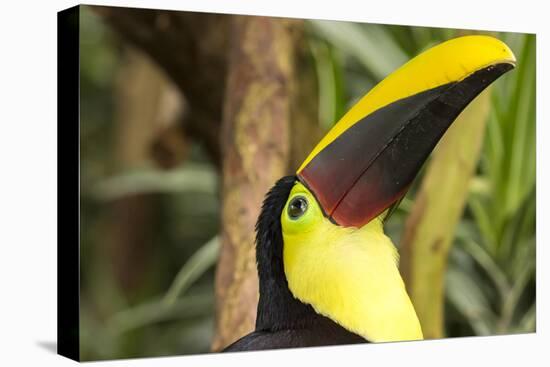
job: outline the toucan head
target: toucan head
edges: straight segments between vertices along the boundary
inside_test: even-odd
[[[281,259],[286,285],[294,298],[312,307],[319,314],[329,318],[346,329],[371,341],[413,340],[423,338],[420,325],[399,273],[397,251],[382,229],[384,213],[403,197],[421,167],[444,133],[460,113],[475,97],[500,76],[514,67],[515,57],[509,48],[499,40],[486,36],[465,36],[442,43],[420,54],[392,73],[370,91],[336,123],[305,160],[293,178],[280,181],[286,188],[277,205],[264,205],[264,211],[271,210],[278,222],[281,250],[260,248],[263,211],[258,226],[258,251],[283,251],[274,257]],[[257,254],[261,288],[266,272],[259,260],[264,254]]]

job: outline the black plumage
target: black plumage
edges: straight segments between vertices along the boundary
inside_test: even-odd
[[[256,226],[256,253],[259,281],[259,299],[255,331],[240,339],[228,347],[224,351],[256,350],[313,346],[337,345],[367,342],[364,338],[348,331],[330,319],[316,313],[312,307],[299,301],[290,292],[284,272],[283,259],[283,241],[280,217],[293,186],[297,179],[295,176],[287,176],[280,179],[266,195]]]

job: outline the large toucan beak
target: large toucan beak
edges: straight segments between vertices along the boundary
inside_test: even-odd
[[[424,162],[447,129],[465,107],[482,91],[500,76],[515,67],[515,58],[511,50],[499,40],[486,36],[465,36],[448,41],[434,47],[417,56],[388,76],[368,93],[349,111],[340,120],[319,143],[297,171],[298,178],[316,197],[326,216],[341,226],[352,227],[361,227],[380,214],[403,196]]]

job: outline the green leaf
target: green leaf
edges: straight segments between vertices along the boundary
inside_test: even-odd
[[[466,252],[468,252],[485,271],[493,281],[499,291],[502,301],[504,299],[510,288],[505,274],[486,251],[485,249],[476,242],[471,240],[464,240],[461,244]]]
[[[530,145],[534,150],[534,142],[527,140],[529,127],[535,121],[530,121],[532,106],[535,96],[534,84],[535,80],[534,70],[531,70],[534,63],[533,55],[531,55],[532,42],[526,37],[517,72],[517,82],[514,89],[511,116],[509,116],[513,121],[511,129],[512,133],[510,162],[510,166],[508,178],[508,189],[507,194],[508,198],[506,210],[507,213],[513,213],[521,203],[524,197],[531,189],[531,182],[525,182],[526,177],[523,174],[526,167],[535,162],[525,162],[526,149],[526,145]]]
[[[523,204],[504,222],[500,243],[498,257],[498,261],[504,264],[508,264],[516,259],[517,259],[518,251],[522,249],[522,243],[533,236],[535,227],[535,203],[534,194],[528,200],[524,200]]]
[[[507,271],[510,279],[519,279],[527,264],[534,260],[536,255],[536,239],[534,234],[530,237],[524,238],[516,244],[517,248],[513,256],[509,258]]]
[[[408,59],[407,55],[399,46],[389,33],[377,27],[363,27],[358,23],[317,20],[310,20],[309,23],[316,33],[337,47],[342,51],[355,58],[378,79],[382,79],[398,67],[405,63]]]
[[[173,305],[181,295],[185,293],[188,288],[203,274],[211,267],[215,265],[218,257],[220,245],[218,236],[216,236],[200,247],[199,250],[194,253],[179,271],[172,284],[164,297],[164,303],[167,305]]]
[[[482,162],[484,163],[485,173],[491,181],[493,189],[497,188],[493,185],[498,182],[501,177],[501,167],[505,153],[504,140],[501,126],[498,122],[495,109],[491,112],[487,130],[487,137],[485,147],[485,153]],[[497,103],[494,101],[493,105]]]
[[[512,288],[508,293],[503,305],[501,314],[502,314],[501,320],[499,324],[499,333],[506,333],[509,329],[515,313],[520,297],[525,290],[527,284],[531,279],[535,271],[535,259],[533,258],[525,263],[521,272],[515,280]]]
[[[319,97],[319,104],[318,102],[320,124],[324,130],[328,130],[343,114],[344,107],[342,81],[342,69],[340,63],[339,57],[333,48],[326,43],[321,41],[311,40],[310,46],[315,63],[317,73]]]
[[[497,240],[491,218],[486,206],[477,195],[470,195],[468,203],[478,228],[484,241],[483,242],[491,254],[491,255],[495,255],[497,251]]]
[[[144,169],[134,170],[111,177],[105,179],[97,183],[92,189],[90,194],[98,200],[107,201],[133,194],[144,193],[188,192],[189,191],[215,194],[217,189],[217,176],[214,170],[210,167],[206,165],[194,164],[187,164],[180,168],[168,171],[151,169]]]
[[[454,306],[467,320],[477,335],[489,335],[492,333],[495,317],[490,307],[489,302],[481,288],[477,285],[482,283],[472,279],[472,273],[468,274],[451,267],[448,269],[446,277],[446,295],[448,299]]]
[[[197,292],[181,298],[172,303],[167,303],[162,299],[156,299],[122,311],[117,313],[106,323],[107,329],[109,334],[115,336],[139,328],[164,321],[175,319],[188,318],[195,318],[201,316],[207,316],[211,314],[214,300],[213,293],[209,290]]]
[[[519,323],[519,332],[534,332],[536,328],[536,303],[533,303],[527,312],[524,314]]]

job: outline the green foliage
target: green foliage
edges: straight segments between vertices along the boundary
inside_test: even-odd
[[[81,225],[81,285],[80,316],[81,358],[85,360],[156,356],[191,353],[208,352],[213,333],[214,301],[214,265],[217,260],[219,223],[218,174],[198,144],[192,144],[189,158],[184,165],[165,171],[148,165],[130,170],[121,170],[113,162],[115,124],[115,83],[117,72],[124,67],[120,51],[122,40],[101,22],[99,18],[84,7],[82,12],[81,47]],[[118,202],[137,197],[146,198],[151,204],[154,219],[145,225],[152,227],[153,236],[147,255],[147,268],[134,267],[142,280],[135,290],[124,290],[115,277],[111,257],[113,249],[108,247],[110,239],[107,229],[113,219],[112,208]]]
[[[143,169],[126,172],[102,180],[92,187],[89,194],[98,200],[107,201],[130,195],[155,192],[156,193],[199,192],[211,195],[215,195],[217,188],[217,177],[210,167],[199,164],[187,164],[183,166],[169,171],[161,171],[157,169]]]
[[[518,59],[518,67],[502,84],[495,86],[493,94],[493,106],[477,182],[473,187],[468,201],[469,215],[464,219],[469,222],[468,230],[457,236],[455,251],[467,253],[476,265],[467,273],[472,282],[484,285],[479,295],[483,298],[484,312],[493,312],[496,318],[485,321],[486,325],[484,335],[502,333],[534,331],[535,299],[535,209],[536,205],[535,186],[535,38],[531,35],[504,34],[503,38],[513,49]],[[459,265],[452,262],[451,267],[458,271]],[[457,280],[450,276],[450,282],[454,284]],[[465,313],[465,308],[457,307],[460,312]]]
[[[343,87],[343,72],[341,64],[341,58],[337,51],[326,42],[312,39],[310,43],[311,48],[311,52],[315,61],[316,72],[319,88],[318,112],[320,125],[327,130],[345,111]]]
[[[185,293],[190,286],[206,271],[213,266],[214,266],[217,260],[219,251],[219,237],[216,236],[202,246],[196,253],[191,256],[178,273],[172,285],[168,290],[164,298],[165,305],[173,305],[181,295]]]
[[[353,55],[363,66],[367,70],[376,78],[381,79],[390,73],[397,67],[406,62],[408,58],[401,48],[383,28],[375,25],[362,25],[349,22],[339,22],[314,20],[309,22],[317,34],[325,39],[346,54]]]

